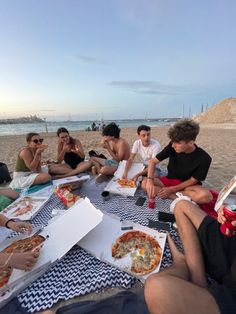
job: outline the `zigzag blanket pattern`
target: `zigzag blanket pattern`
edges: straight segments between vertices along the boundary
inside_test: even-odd
[[[75,246],[58,263],[50,268],[47,272],[34,282],[17,297],[22,306],[26,308],[31,313],[52,307],[60,298],[66,300],[81,295],[111,287],[119,287],[130,288],[136,280],[134,277],[107,264],[100,261],[84,250]],[[82,196],[87,196],[94,205],[98,208],[109,213],[115,214],[123,220],[130,220],[144,225],[148,225],[148,219],[154,220],[158,220],[157,215],[158,210],[169,212],[170,201],[156,200],[156,207],[154,210],[148,208],[146,203],[143,207],[136,206],[135,201],[141,195],[145,194],[139,188],[134,198],[127,198],[120,196],[112,196],[109,202],[104,202],[100,196],[107,183],[96,184],[96,180],[92,179],[85,184],[78,193]],[[33,220],[33,225],[46,225],[51,216],[51,212],[53,208],[59,208],[64,209],[64,204],[53,194],[45,207]],[[171,255],[167,246],[162,262],[161,268],[168,266],[171,261]],[[174,237],[177,246],[181,247],[177,232],[173,229],[170,234]]]

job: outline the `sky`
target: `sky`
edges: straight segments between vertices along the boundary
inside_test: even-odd
[[[205,110],[226,97],[236,97],[236,31],[235,22],[236,0],[83,0],[1,0],[0,13],[0,118],[27,116],[34,114],[52,120],[116,119],[185,117],[200,113],[202,106]]]

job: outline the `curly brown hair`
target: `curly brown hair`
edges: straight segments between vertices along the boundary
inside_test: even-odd
[[[190,119],[182,119],[173,125],[168,131],[168,135],[172,143],[173,142],[178,142],[183,141],[188,142],[193,140],[194,142],[200,130],[199,124],[194,121]]]

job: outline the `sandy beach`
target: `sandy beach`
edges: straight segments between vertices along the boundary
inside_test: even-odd
[[[204,184],[208,188],[214,188],[219,189],[235,175],[236,163],[236,147],[235,143],[236,133],[236,124],[201,124],[201,128],[200,133],[197,139],[197,144],[209,153],[212,158],[212,163],[206,180]],[[0,161],[7,164],[10,172],[13,172],[18,151],[25,145],[25,135],[1,136],[1,144]],[[103,153],[109,157],[104,149],[100,146],[101,136],[100,132],[72,131],[71,135],[80,139],[87,157],[89,150],[93,149]],[[44,139],[44,143],[49,144],[49,147],[43,155],[43,159],[55,159],[56,151],[57,138],[55,133],[42,133],[41,135]],[[168,142],[167,131],[169,127],[165,126],[166,127],[152,127],[152,137],[158,140],[163,148]],[[121,130],[121,136],[127,139],[130,145],[137,139],[136,128],[127,128]],[[161,165],[165,166],[167,162],[163,161]]]

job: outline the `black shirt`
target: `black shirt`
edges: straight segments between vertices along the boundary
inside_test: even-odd
[[[202,149],[195,144],[196,149],[191,153],[177,153],[172,147],[171,141],[161,152],[156,155],[156,158],[160,161],[165,160],[163,159],[169,158],[169,162],[167,167],[168,171],[167,178],[174,179],[178,179],[181,181],[186,181],[192,177],[199,181],[204,181],[206,177],[212,160],[210,156]]]

